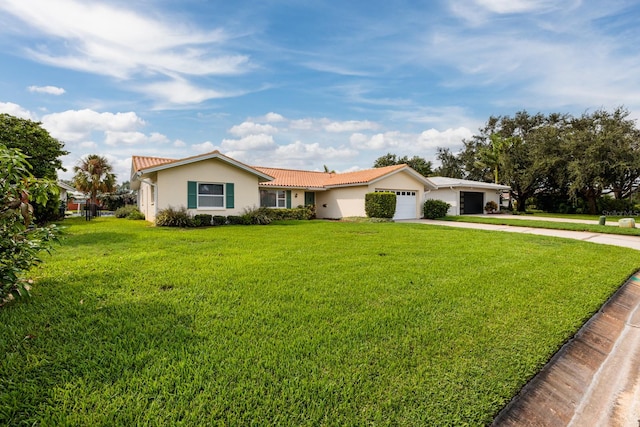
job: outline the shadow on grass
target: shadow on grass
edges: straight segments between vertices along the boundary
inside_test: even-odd
[[[122,303],[109,301],[97,294],[84,300],[68,298],[58,302],[61,307],[53,313],[39,302],[5,308],[6,312],[13,310],[28,312],[33,317],[0,339],[0,351],[3,355],[3,375],[0,379],[0,425],[33,424],[70,421],[67,417],[73,414],[80,415],[95,408],[83,407],[87,402],[104,400],[104,393],[122,394],[126,389],[130,398],[143,396],[153,400],[153,388],[146,384],[136,384],[139,378],[151,378],[179,362],[187,354],[195,353],[204,340],[194,330],[195,315],[175,305],[157,301],[130,300]]]

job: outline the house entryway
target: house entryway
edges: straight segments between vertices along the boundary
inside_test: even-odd
[[[484,192],[460,192],[460,215],[471,214],[482,214],[484,210]]]

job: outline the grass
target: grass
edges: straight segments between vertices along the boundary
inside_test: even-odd
[[[559,218],[578,219],[591,220],[597,223],[601,215],[577,214],[545,213],[547,212],[537,212],[532,216],[551,217]],[[607,221],[615,222],[623,218],[627,218],[631,217],[637,219],[635,220],[640,221],[640,218],[632,216],[620,216],[606,215]]]
[[[150,227],[142,222],[99,217],[91,222],[69,219],[65,243],[34,272],[33,298],[0,308],[0,425],[95,425],[481,425],[490,423],[495,415],[640,264],[635,250],[536,236],[398,223],[286,222],[264,226],[231,226],[184,230]]]
[[[534,215],[525,219],[511,219],[510,215],[482,216],[474,216],[464,215],[462,216],[449,216],[440,219],[455,222],[481,223],[490,224],[551,229],[592,232],[596,233],[624,235],[640,236],[640,228],[621,228],[616,226],[606,225],[599,225],[596,218],[593,224],[587,224],[564,222],[553,222],[542,220],[536,220]],[[574,218],[577,219],[586,219],[584,218]],[[614,221],[609,218],[608,221]]]

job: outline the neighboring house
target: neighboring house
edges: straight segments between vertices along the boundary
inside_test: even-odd
[[[258,207],[287,208],[315,204],[317,218],[339,218],[353,216],[365,216],[364,201],[366,193],[378,191],[393,191],[397,196],[396,219],[413,219],[422,217],[422,205],[426,193],[440,191],[437,184],[424,177],[407,165],[398,165],[345,173],[319,172],[249,166],[215,151],[209,153],[177,160],[163,158],[136,156],[132,157],[131,188],[138,191],[138,206],[149,221],[154,221],[158,211],[170,207],[178,208],[184,205],[192,214],[205,213],[216,215],[241,215],[245,210]],[[499,200],[494,186],[481,189],[488,200]]]
[[[429,177],[428,180],[431,186],[426,195],[426,199],[436,199],[445,201],[451,205],[448,212],[449,215],[482,214],[485,206],[487,202],[494,201],[499,207],[501,204],[501,195],[506,191],[510,190],[510,186],[445,177]]]
[[[76,189],[70,185],[67,184],[61,181],[57,181],[57,185],[59,188],[59,197],[60,201],[66,203],[69,197],[71,197],[74,192],[76,192]]]
[[[72,186],[65,183],[66,182],[58,181],[57,184],[60,190],[59,197],[60,200],[67,210],[80,210],[81,205],[85,205],[84,204],[87,198],[85,194],[77,190]]]

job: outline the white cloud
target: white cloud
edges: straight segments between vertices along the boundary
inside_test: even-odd
[[[314,121],[311,119],[298,119],[296,120],[291,120],[289,124],[289,128],[299,130],[310,130],[314,128]]]
[[[437,147],[457,147],[462,146],[462,140],[470,138],[474,135],[470,130],[464,127],[460,127],[455,129],[447,129],[443,131],[439,131],[435,129],[426,130],[419,134],[405,133],[397,131],[391,131],[368,136],[360,133],[356,133],[351,136],[350,141],[351,146],[357,149],[379,151],[388,150],[399,155],[417,155],[430,157]]]
[[[201,154],[213,151],[218,149],[213,143],[209,141],[205,141],[205,142],[198,144],[193,144],[191,145],[192,149]]]
[[[83,149],[94,149],[98,148],[98,144],[93,141],[83,141],[85,142],[81,142],[78,146]]]
[[[488,11],[499,14],[520,13],[543,9],[551,5],[552,6],[556,3],[555,1],[541,0],[475,0],[475,3]]]
[[[355,133],[351,135],[350,140],[350,145],[354,147],[361,147],[365,145],[369,139],[370,137],[364,134],[360,133]]]
[[[473,136],[473,132],[463,126],[455,129],[448,129],[444,131],[439,131],[435,129],[430,129],[422,132],[418,138],[418,143],[421,148],[430,149],[440,147],[458,147],[462,145],[462,139],[469,139]]]
[[[334,159],[353,158],[359,153],[355,150],[343,147],[329,147],[322,146],[318,143],[312,143],[308,144],[297,141],[294,143],[278,147],[275,152],[275,157],[280,158],[284,161],[289,160],[301,160]]]
[[[233,36],[222,28],[202,29],[192,23],[181,21],[178,15],[162,15],[156,10],[149,12],[146,8],[136,11],[133,2],[128,5],[103,2],[86,2],[78,0],[32,0],[27,3],[20,0],[5,0],[0,3],[0,13],[13,18],[21,26],[13,25],[12,29],[20,28],[25,38],[41,37],[41,41],[28,47],[17,49],[17,53],[47,65],[84,72],[109,76],[127,82],[136,82],[130,87],[166,103],[173,103],[181,105],[201,102],[205,100],[238,95],[227,91],[222,91],[199,87],[186,79],[194,77],[244,74],[254,69],[249,57],[229,51],[227,44]],[[59,95],[61,88],[32,86],[29,90]]]
[[[33,85],[28,87],[28,91],[36,93],[41,93],[53,95],[61,95],[65,93],[65,89],[53,86],[33,86]]]
[[[228,132],[235,136],[244,137],[248,135],[257,134],[273,134],[278,132],[277,128],[271,125],[267,124],[266,125],[252,122],[246,121],[238,125],[231,127]]]
[[[105,3],[90,3],[74,0],[58,0],[54,2],[46,0],[33,0],[28,3],[18,0],[7,0],[0,4],[0,8],[30,26],[32,31],[36,31],[65,46],[64,52],[57,52],[53,43],[39,46],[29,52],[33,58],[50,65],[109,75],[120,78],[127,78],[134,74],[147,73],[161,73],[167,75],[178,73],[194,75],[237,74],[246,70],[248,58],[242,55],[215,55],[215,46],[227,41],[230,36],[221,29],[203,31],[182,23],[174,17],[154,17]]]
[[[24,119],[35,120],[35,116],[29,111],[17,104],[9,102],[0,102],[0,113],[4,113],[7,114]]]
[[[178,139],[173,142],[173,146],[179,148],[184,147],[188,144],[182,140]]]
[[[115,113],[106,112],[101,113],[88,109],[82,110],[69,110],[62,112],[49,114],[42,117],[43,127],[47,129],[54,137],[66,142],[78,142],[89,137],[95,131],[113,131],[120,132],[133,131],[145,125],[145,123],[135,112]]]
[[[164,135],[155,132],[148,135],[141,132],[133,131],[126,132],[112,131],[105,131],[105,143],[110,146],[131,145],[140,145],[148,143],[157,144],[164,144],[169,142],[169,139]]]
[[[198,87],[192,84],[186,80],[181,78],[177,78],[173,80],[151,83],[142,85],[133,89],[143,94],[169,103],[183,105],[200,103],[207,100],[212,99],[231,97],[241,95],[237,93],[226,93],[210,89]]]
[[[333,122],[329,123],[324,126],[324,129],[329,132],[353,132],[365,130],[375,130],[380,128],[380,125],[376,123],[367,120],[363,121],[359,121],[351,120],[352,121]]]
[[[223,140],[221,146],[222,150],[227,151],[236,151],[267,150],[272,148],[276,145],[272,136],[265,134],[258,134],[254,135],[248,135],[238,140],[226,139]]]
[[[350,140],[352,147],[359,149],[372,150],[383,150],[401,146],[408,145],[402,142],[403,141],[412,139],[409,135],[404,135],[396,131],[389,131],[391,132],[380,133],[367,137],[361,134],[352,135]]]
[[[268,112],[263,118],[264,121],[269,122],[281,122],[287,120],[282,115],[272,112]]]

